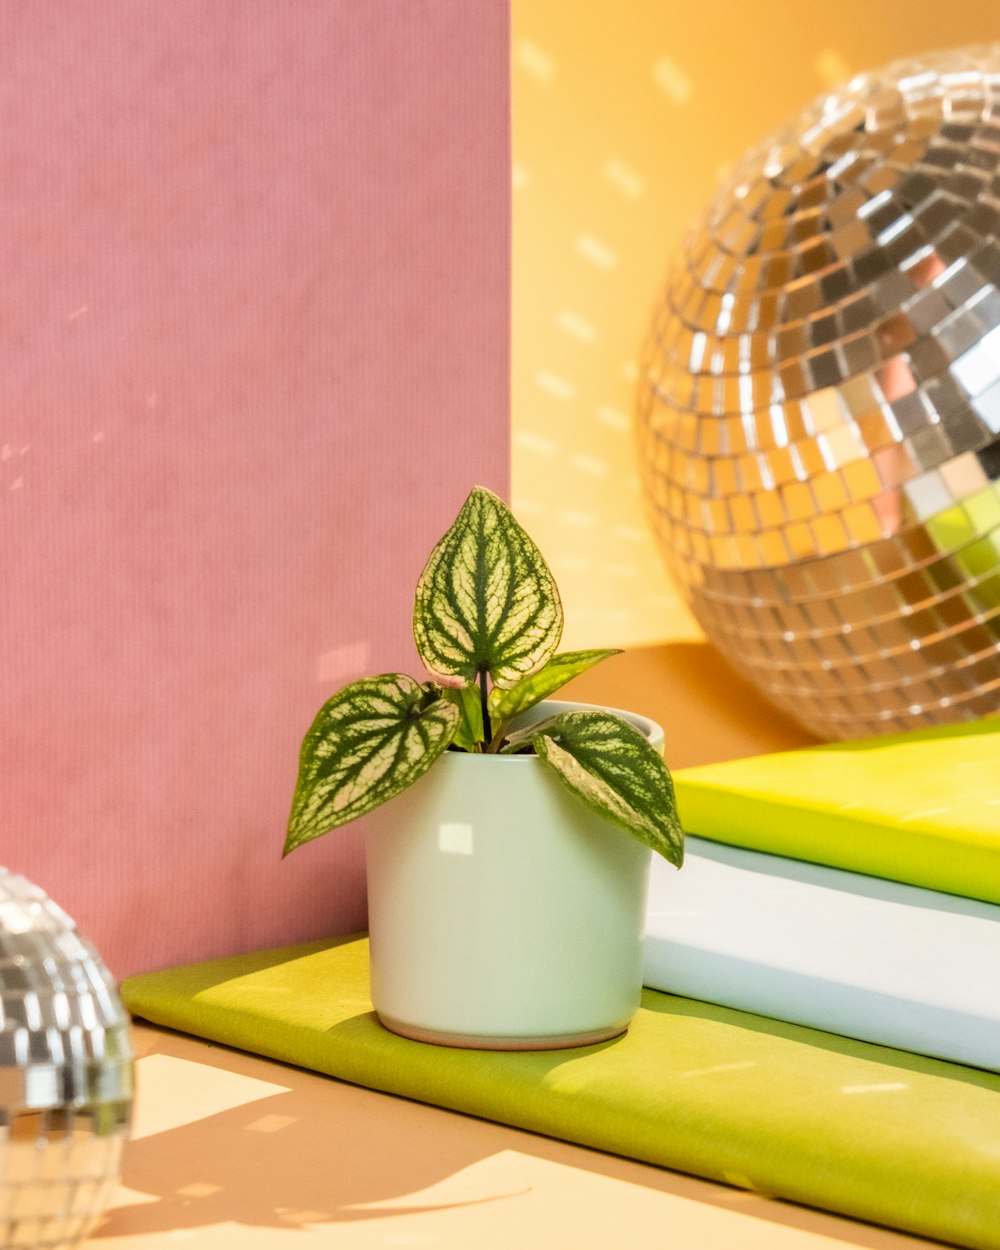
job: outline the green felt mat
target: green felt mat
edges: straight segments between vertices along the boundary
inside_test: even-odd
[[[368,950],[364,938],[301,945],[135,977],[122,986],[128,1009],[147,1020],[373,1088],[980,1250],[1000,1250],[1000,1076],[647,990],[641,1008],[626,1037],[599,1046],[554,1052],[500,1053],[439,1048],[398,1038],[379,1026],[368,999]]]
[[[968,723],[920,730],[894,736],[825,745],[679,770],[674,775],[680,817],[688,832],[732,844],[1000,904],[1000,716]]]

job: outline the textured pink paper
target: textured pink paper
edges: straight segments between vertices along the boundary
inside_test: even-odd
[[[427,553],[475,482],[508,491],[508,17],[502,0],[435,0],[433,6],[354,0],[269,2],[62,0],[7,8],[0,40],[4,364],[0,374],[0,862],[30,877],[76,918],[117,975],[356,928],[365,923],[360,828],[279,859],[300,739],[322,701],[349,677],[398,667],[420,673],[408,630],[413,587]]]

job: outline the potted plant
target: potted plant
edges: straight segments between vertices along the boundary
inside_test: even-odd
[[[480,1048],[537,1049],[588,1044],[621,1034],[639,1005],[645,893],[652,850],[680,867],[684,842],[659,727],[639,715],[549,700],[564,683],[617,651],[604,649],[556,654],[564,618],[556,584],[540,552],[498,496],[476,486],[428,560],[416,587],[413,632],[429,681],[394,673],[353,681],[324,704],[304,739],[284,854],[393,800],[366,831],[372,1001],[386,1027],[417,1040]]]

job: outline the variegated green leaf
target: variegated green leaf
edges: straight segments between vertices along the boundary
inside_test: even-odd
[[[495,685],[506,688],[542,667],[555,651],[562,631],[563,613],[556,584],[538,548],[495,494],[479,486],[472,490],[452,527],[436,545],[417,584],[413,628],[417,649],[430,674],[444,685],[463,686],[471,684],[480,672],[489,672]]]
[[[611,656],[621,653],[619,649],[597,649],[568,652],[555,655],[538,671],[522,679],[509,689],[494,687],[491,691],[488,700],[488,710],[494,721],[505,721],[527,710],[549,696],[573,678]]]
[[[537,754],[551,768],[559,779],[589,807],[621,826],[680,868],[683,858],[684,833],[678,817],[672,779],[659,753],[636,728],[615,716],[597,709],[563,713],[537,726],[531,740]]]
[[[460,689],[444,688],[442,692],[443,696],[459,708],[461,718],[452,744],[464,751],[470,752],[475,750],[478,744],[483,743],[485,738],[480,694],[478,686],[472,685]]]
[[[302,745],[297,783],[284,850],[286,855],[297,847],[359,817],[398,794],[425,773],[454,739],[460,718],[460,709],[432,687],[422,686],[404,674],[389,674],[356,681],[331,698],[320,710]]]

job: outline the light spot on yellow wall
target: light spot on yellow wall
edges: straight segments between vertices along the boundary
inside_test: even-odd
[[[614,525],[611,530],[612,534],[616,539],[629,544],[649,545],[653,541],[649,529],[641,529],[633,526],[623,525]]]
[[[602,172],[607,181],[619,192],[631,199],[638,199],[645,193],[645,181],[641,175],[626,162],[617,158],[611,158],[604,164]]]
[[[578,529],[593,529],[597,524],[597,517],[591,513],[563,509],[558,514],[558,519],[561,524]]]
[[[532,181],[532,176],[525,166],[515,161],[512,166],[511,173],[512,185],[512,189],[516,191],[524,188],[530,185]]]
[[[583,233],[578,236],[575,241],[576,250],[588,261],[599,268],[606,270],[614,269],[617,263],[617,256],[614,250],[604,242],[588,233]]]
[[[575,394],[575,387],[566,379],[548,371],[541,371],[535,375],[535,381],[538,388],[565,402],[572,400]]]
[[[520,429],[513,432],[512,440],[514,447],[518,450],[549,457],[554,456],[558,446],[555,441],[529,430]]]
[[[609,472],[609,467],[606,461],[585,454],[579,453],[572,456],[570,462],[572,467],[583,473],[596,477],[606,477]]]
[[[625,608],[606,609],[597,614],[597,619],[607,628],[611,630],[625,630],[634,625],[637,615],[634,610]]]
[[[552,57],[534,42],[529,39],[522,39],[517,44],[515,50],[515,60],[517,65],[539,81],[546,84],[550,83],[555,75],[555,63]]]
[[[602,406],[597,409],[595,415],[600,422],[616,432],[626,432],[630,430],[632,424],[632,420],[628,413],[620,409],[609,406]]]
[[[556,316],[556,324],[567,333],[584,342],[593,342],[597,336],[597,330],[593,323],[571,310],[563,310]]]
[[[670,56],[661,56],[653,65],[653,79],[657,86],[677,105],[685,105],[689,102],[694,89],[692,80],[682,67]]]
[[[822,84],[827,87],[834,87],[849,80],[852,74],[851,68],[844,56],[836,49],[832,47],[827,47],[820,52],[814,63],[816,72]]]

